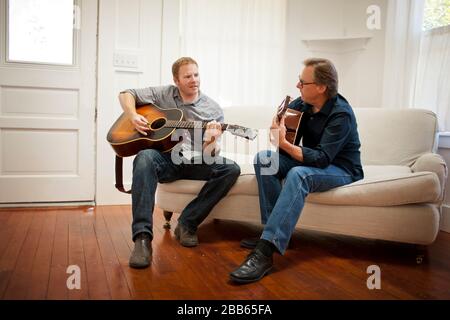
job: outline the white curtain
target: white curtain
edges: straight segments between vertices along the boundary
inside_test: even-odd
[[[415,106],[431,110],[438,115],[440,131],[450,131],[450,26],[430,30],[425,32],[422,39],[416,83],[414,101]]]
[[[181,0],[181,22],[180,27],[182,55],[192,56],[199,64],[203,92],[215,99],[224,107],[230,106],[261,105],[278,105],[283,96],[283,81],[285,58],[286,0]]]
[[[386,25],[385,56],[382,106],[390,108],[407,108],[413,106],[414,91],[420,48],[420,44],[422,33],[422,26],[424,10],[424,0],[389,0],[388,5]]]

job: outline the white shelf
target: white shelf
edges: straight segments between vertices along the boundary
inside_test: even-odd
[[[306,44],[308,49],[314,52],[328,53],[337,54],[344,54],[354,52],[361,51],[365,49],[368,42],[372,37],[372,35],[366,35],[362,36],[349,36],[343,37],[321,38],[305,38],[301,40]]]

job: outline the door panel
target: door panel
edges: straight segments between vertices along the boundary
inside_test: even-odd
[[[74,30],[74,65],[8,62],[6,58],[8,37],[7,25],[8,1],[0,0],[1,29],[0,97],[0,203],[58,202],[93,201],[95,197],[95,100],[96,82],[95,77],[97,21],[97,1],[89,0],[75,1],[76,24]]]

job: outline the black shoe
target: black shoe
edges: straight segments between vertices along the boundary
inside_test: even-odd
[[[255,249],[249,254],[244,262],[237,269],[230,273],[230,279],[238,283],[247,283],[257,281],[264,277],[272,269],[273,265],[273,260],[272,256],[268,257],[263,254],[259,249]]]
[[[253,249],[256,248],[257,242],[261,239],[257,237],[252,237],[250,238],[243,238],[245,239],[241,240],[240,245],[241,247],[249,249]]]
[[[180,243],[182,245],[186,247],[194,247],[198,245],[198,238],[195,232],[190,231],[181,224],[179,222],[174,232],[176,238]]]
[[[129,260],[129,266],[133,268],[145,268],[149,266],[151,262],[152,255],[151,236],[147,233],[139,233],[136,237],[134,243],[134,248]]]

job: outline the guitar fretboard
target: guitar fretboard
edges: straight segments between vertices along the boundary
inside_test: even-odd
[[[289,104],[291,100],[291,98],[288,94],[279,107],[277,113],[278,121],[280,121],[283,116],[284,116],[288,109]]]
[[[192,129],[205,129],[207,125],[208,122],[196,121],[181,121],[167,120],[167,121],[164,126],[167,127],[171,128]],[[226,130],[228,128],[228,124],[221,124],[222,130]]]

